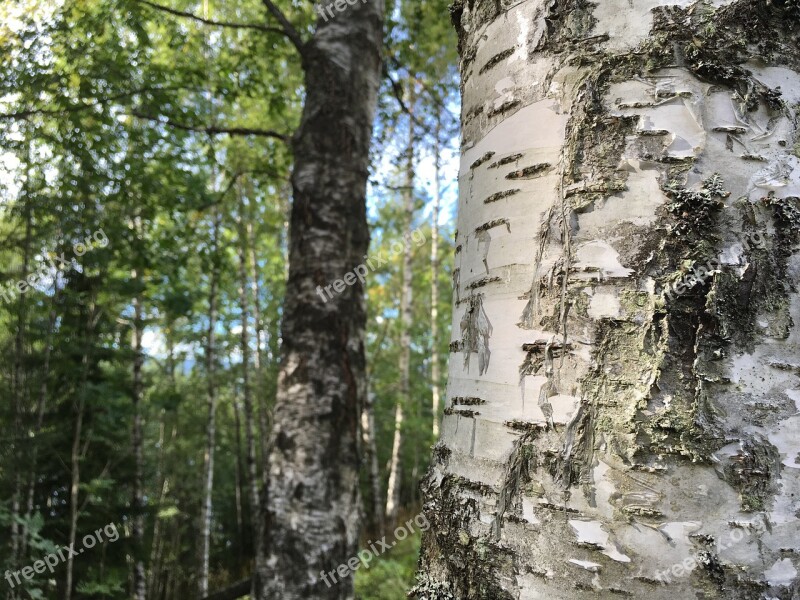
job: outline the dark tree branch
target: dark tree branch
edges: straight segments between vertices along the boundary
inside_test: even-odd
[[[413,190],[415,186],[409,186],[405,185],[399,186],[393,186],[382,182],[376,179],[372,179],[369,181],[372,186],[382,187],[391,191],[402,191]]]
[[[283,13],[271,0],[262,0],[262,2],[269,12],[279,23],[283,32],[286,36],[293,44],[302,57],[305,53],[305,43],[300,34]]]
[[[226,28],[239,29],[249,29],[267,32],[277,33],[281,35],[286,35],[285,31],[281,28],[270,27],[264,25],[211,20],[192,13],[178,10],[146,0],[135,0],[135,1],[160,11],[176,16],[185,18],[207,25]]]
[[[393,69],[398,70],[402,68],[402,64],[392,53],[392,51],[388,44],[384,44],[385,60],[383,71],[385,75],[392,85],[394,94],[400,104],[402,111],[408,113],[409,111],[401,99],[403,93],[389,73],[387,63],[391,63]],[[442,111],[445,112],[452,121],[458,123],[459,117],[453,114],[443,102],[438,93],[430,88],[423,80],[416,80],[417,84],[421,86],[428,95],[433,103]],[[427,129],[426,133],[431,133]]]
[[[429,134],[431,133],[430,129],[415,116],[406,104],[403,95],[403,91],[400,85],[391,75],[385,63],[382,63],[383,76],[389,81],[392,91],[400,107],[402,112],[408,115],[414,124],[418,126],[424,133]]]
[[[239,179],[246,172],[240,171],[232,174],[226,187],[218,193],[216,198],[212,201],[197,208],[198,212],[203,212],[213,206],[219,206],[234,186]]]
[[[146,114],[138,111],[134,111],[127,114],[137,118],[158,123],[162,125],[186,131],[198,132],[210,135],[237,135],[246,136],[250,135],[278,139],[282,141],[288,141],[289,135],[270,130],[266,130],[254,128],[238,127],[225,127],[213,125],[209,126],[203,125],[196,125],[177,122],[169,119],[163,119],[158,116]]]
[[[139,94],[160,91],[174,91],[186,89],[178,87],[148,87],[126,92],[103,98],[87,103],[69,107],[57,109],[28,109],[20,111],[14,113],[0,114],[0,120],[22,120],[32,116],[41,115],[52,116],[56,116],[78,112]]]

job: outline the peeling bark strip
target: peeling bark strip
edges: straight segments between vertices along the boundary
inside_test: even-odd
[[[491,164],[488,168],[496,168],[501,166],[519,161],[525,155],[521,153],[517,153],[506,157]]]
[[[515,53],[516,48],[509,48],[492,57],[480,70],[480,74],[483,74],[499,64],[506,59]]]
[[[506,190],[499,192],[494,193],[485,199],[483,203],[488,204],[516,194],[522,190],[516,189],[512,189],[510,190]]]
[[[535,164],[507,174],[505,178],[510,180],[521,179],[530,179],[543,176],[553,166],[549,163],[542,163],[538,164]]]
[[[451,7],[461,55],[463,140],[454,301],[454,329],[462,334],[449,348],[464,358],[450,363],[448,408],[430,472],[422,484],[431,528],[423,538],[417,597],[426,599],[569,598],[625,597],[662,599],[787,600],[800,597],[800,291],[800,4],[795,0],[603,0],[526,0],[505,4],[494,0],[459,0]],[[672,567],[689,560],[694,566],[678,577]],[[727,543],[744,528],[747,542]],[[709,265],[702,277],[691,276],[700,265]]]
[[[480,398],[474,397],[455,397],[451,399],[451,406],[462,405],[481,405],[486,403],[486,401]]]
[[[321,303],[314,289],[329,282],[362,261],[369,247],[366,201],[370,141],[380,75],[380,51],[382,44],[383,0],[355,4],[328,22],[319,22],[312,38],[302,48],[306,96],[301,124],[294,138],[293,201],[290,220],[289,269],[282,323],[281,357],[265,503],[265,564],[259,565],[255,586],[259,600],[352,599],[352,577],[330,588],[321,579],[320,573],[330,571],[358,552],[359,522],[360,415],[366,392],[364,337],[366,318],[363,286],[359,281],[326,303]]]

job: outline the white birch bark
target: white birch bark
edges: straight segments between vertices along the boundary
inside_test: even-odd
[[[450,371],[441,440],[423,487],[431,528],[424,536],[417,598],[555,599],[610,598],[796,598],[800,592],[800,392],[796,376],[800,371],[800,255],[795,253],[800,225],[800,166],[797,130],[800,81],[796,2],[638,0],[501,2],[477,0],[457,3],[452,14],[460,37],[463,136]]]

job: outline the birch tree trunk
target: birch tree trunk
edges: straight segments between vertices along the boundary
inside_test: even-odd
[[[222,212],[216,205],[213,209],[212,241],[211,239],[212,264],[209,294],[209,314],[205,350],[207,419],[206,424],[206,439],[203,468],[203,495],[200,518],[201,536],[199,552],[200,566],[198,584],[198,596],[202,598],[208,594],[209,563],[211,536],[211,526],[213,514],[213,496],[214,464],[216,444],[216,420],[217,398],[216,375],[216,333],[218,305],[218,289],[220,272],[219,239]]]
[[[800,595],[800,415],[800,331],[800,254],[800,162],[797,130],[800,95],[799,5],[796,1],[715,0],[701,4],[681,0],[523,1],[457,1],[452,14],[460,38],[463,137],[456,263],[453,340],[443,432],[423,488],[430,528],[424,536],[416,597],[510,599],[652,598],[789,599]]]
[[[239,294],[241,317],[241,327],[240,346],[242,358],[242,388],[246,450],[247,486],[251,512],[251,525],[253,529],[254,552],[256,565],[264,563],[264,525],[259,489],[262,481],[257,464],[256,415],[252,393],[250,367],[250,357],[251,353],[249,332],[250,310],[249,298],[247,236],[245,222],[245,207],[244,198],[241,188],[237,185],[239,243],[238,248],[239,270]]]
[[[132,493],[133,539],[136,553],[133,568],[132,595],[134,600],[145,600],[147,580],[145,565],[143,558],[145,529],[144,502],[144,421],[142,404],[144,355],[143,351],[144,317],[142,296],[138,295],[133,302],[133,349],[134,355],[132,377],[133,420],[132,445],[134,464],[134,476]],[[134,270],[134,279],[141,290],[143,286],[141,267]]]
[[[48,384],[50,376],[50,365],[57,315],[57,305],[60,295],[60,290],[56,290],[51,300],[51,308],[49,313],[47,329],[44,346],[44,354],[36,412],[36,419],[33,431],[29,476],[26,497],[25,523],[29,522],[33,516],[35,505],[35,496],[38,477],[38,460],[41,441],[40,437],[43,428],[48,398]],[[27,550],[28,538],[27,531],[22,537],[22,556]]]
[[[74,548],[77,540],[77,531],[80,514],[79,498],[81,477],[80,468],[82,439],[86,402],[86,396],[89,392],[87,388],[92,357],[94,340],[93,336],[97,318],[95,299],[93,294],[89,301],[85,334],[83,341],[84,346],[81,358],[81,385],[77,393],[79,397],[75,402],[75,421],[73,429],[73,437],[70,460],[69,529],[68,535],[69,547]],[[73,597],[74,573],[74,562],[72,552],[66,557],[64,599],[69,600]]]
[[[281,361],[270,450],[266,519],[269,554],[265,565],[259,565],[257,580],[259,599],[344,599],[353,597],[352,576],[330,586],[321,579],[322,572],[331,572],[356,554],[359,534],[360,417],[365,391],[365,362],[364,335],[366,316],[363,284],[357,280],[326,302],[317,294],[316,287],[330,285],[363,262],[369,243],[365,198],[373,117],[375,111],[380,72],[384,1],[375,0],[349,5],[332,19],[319,20],[313,38],[302,46],[306,96],[301,124],[294,137],[293,203],[290,217],[289,269],[282,325]]]
[[[14,429],[10,455],[18,465],[23,460],[19,435],[23,430],[23,414],[25,410],[27,393],[26,371],[24,363],[26,347],[27,315],[27,304],[23,295],[20,295],[17,313],[11,388],[12,402],[12,418]],[[11,502],[11,525],[10,529],[11,563],[14,567],[21,558],[21,551],[25,544],[26,530],[25,524],[20,526],[22,493],[22,475],[18,470],[14,475]],[[23,256],[20,281],[26,281],[30,270],[33,216],[27,181],[25,187],[24,213],[25,217],[25,236],[23,244]],[[17,598],[17,593],[12,590],[9,595],[13,598]]]
[[[378,455],[377,451],[376,426],[374,404],[374,395],[369,386],[370,377],[367,371],[367,387],[364,402],[361,425],[362,429],[362,440],[364,451],[364,462],[367,470],[368,488],[370,492],[368,500],[368,530],[375,537],[381,537],[384,530],[384,508]]]
[[[236,513],[237,531],[239,543],[240,561],[244,562],[243,560],[244,540],[247,539],[244,533],[244,512],[242,498],[242,487],[243,471],[241,463],[242,448],[241,437],[241,422],[239,402],[236,397],[231,403],[234,420],[236,446],[235,447],[236,464],[235,473],[235,499]]]
[[[404,225],[406,241],[403,252],[400,312],[401,327],[400,336],[400,396],[395,407],[394,434],[387,489],[387,501],[385,513],[387,526],[391,529],[395,526],[401,498],[402,478],[401,468],[402,464],[403,427],[405,418],[405,410],[410,408],[410,353],[412,316],[411,312],[412,290],[412,248],[410,242],[413,226],[414,198],[414,152],[413,91],[409,103],[410,109],[405,171],[405,183],[403,191],[404,205]]]
[[[157,516],[154,520],[148,576],[147,593],[149,598],[159,598],[164,585],[164,558],[168,542],[167,537],[170,532],[166,531],[170,525],[168,520],[162,519]],[[159,508],[159,513],[170,492],[170,477],[165,466],[165,457],[168,447],[174,447],[178,433],[178,420],[173,417],[169,443],[166,443],[167,410],[162,408],[160,412],[159,427],[158,460],[155,479],[158,492],[156,504]],[[166,366],[167,374],[173,391],[177,390],[174,321],[170,321],[165,329],[165,337],[167,353]]]
[[[161,567],[162,543],[162,520],[157,514],[153,524],[153,530],[149,560],[149,569],[146,588],[148,597],[155,598]],[[158,493],[155,504],[160,512],[169,487],[169,479],[164,473],[164,465],[166,421],[166,410],[161,408],[159,419],[158,457],[155,476],[156,486]],[[167,364],[168,373],[174,378],[173,346],[170,339],[171,335],[168,327],[165,335],[167,339],[166,343],[168,351]]]
[[[440,385],[438,314],[439,292],[438,284],[439,274],[439,216],[441,200],[440,175],[441,169],[440,143],[441,121],[437,119],[435,130],[434,151],[434,193],[432,213],[431,238],[431,309],[430,313],[431,327],[431,377],[432,399],[432,429],[433,439],[437,440],[439,436]]]
[[[258,217],[254,207],[251,207],[247,220],[246,227],[247,241],[249,248],[249,253],[251,284],[251,291],[253,298],[253,314],[255,341],[255,350],[253,354],[255,380],[254,385],[257,404],[259,435],[261,454],[261,475],[264,482],[266,481],[267,470],[266,466],[268,454],[269,432],[269,420],[268,403],[263,385],[264,377],[262,370],[262,342],[264,330],[262,320],[260,281],[259,277],[260,269],[253,225],[253,220]],[[252,184],[248,178],[248,197],[252,199]]]

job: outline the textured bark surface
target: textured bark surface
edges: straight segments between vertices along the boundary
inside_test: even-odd
[[[791,1],[583,0],[457,1],[452,14],[460,38],[463,136],[456,260],[453,352],[463,359],[451,361],[442,436],[423,487],[431,529],[424,535],[418,598],[641,598],[788,599],[800,596],[800,358],[799,232],[800,4]]]
[[[352,578],[328,587],[321,579],[321,571],[330,572],[356,554],[359,529],[360,416],[365,392],[365,365],[364,334],[366,315],[363,286],[357,282],[325,303],[316,292],[316,287],[330,285],[363,261],[369,245],[365,198],[369,164],[369,148],[379,80],[384,2],[380,0],[352,5],[327,22],[319,21],[313,39],[305,46],[306,98],[301,125],[294,138],[293,202],[290,221],[289,270],[282,326],[281,362],[270,453],[266,515],[268,559],[258,574],[258,597],[262,599],[353,598]]]

